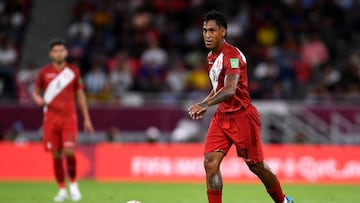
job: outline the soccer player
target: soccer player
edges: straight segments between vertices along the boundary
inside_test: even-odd
[[[66,62],[66,58],[68,54],[65,42],[60,39],[56,39],[50,42],[49,56],[53,62],[45,66],[41,69],[38,76],[33,94],[33,98],[36,104],[42,107],[44,112],[43,123],[43,142],[46,150],[52,152],[53,162],[55,177],[59,187],[59,191],[53,201],[61,202],[69,199],[65,185],[65,173],[63,163],[63,156],[66,158],[67,171],[70,181],[69,188],[72,201],[79,201],[81,196],[76,179],[76,159],[74,151],[76,146],[77,132],[78,134],[77,123],[77,118],[75,100],[76,96],[78,104],[83,117],[83,123],[85,131],[89,133],[93,133],[94,129],[89,115],[87,103],[80,77],[80,72],[78,68]]]
[[[236,145],[237,155],[243,158],[249,168],[262,182],[266,188],[267,192],[276,203],[294,203],[293,199],[284,195],[280,184],[276,176],[271,171],[268,166],[264,163],[264,159],[260,131],[260,119],[258,111],[251,103],[248,89],[247,68],[246,59],[242,52],[237,48],[225,41],[227,29],[227,23],[226,18],[223,13],[216,11],[211,11],[205,15],[203,23],[203,37],[205,45],[210,51],[208,55],[208,70],[213,89],[207,97],[200,102],[192,105],[188,109],[188,114],[193,119],[198,119],[202,118],[208,107],[218,104],[217,109],[211,121],[206,137],[204,149],[204,165],[206,173],[207,195],[209,203],[221,203],[223,183],[220,169],[220,165],[223,159],[228,152],[232,144]]]

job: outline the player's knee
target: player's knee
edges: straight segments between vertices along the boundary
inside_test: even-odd
[[[62,151],[54,151],[53,150],[52,155],[54,159],[58,159],[62,157]]]
[[[218,161],[215,159],[205,157],[204,162],[204,167],[206,172],[208,173],[208,172],[210,173],[218,170],[219,168],[219,163],[220,165],[219,161]]]
[[[263,170],[264,172],[265,168],[263,162],[259,162],[261,163],[252,164],[248,164],[248,167],[251,172],[255,174],[260,174]]]
[[[215,166],[214,161],[206,158],[204,160],[204,167],[206,171],[210,170],[211,169]]]
[[[74,153],[74,149],[70,148],[66,148],[65,150],[64,148],[64,152],[65,156],[73,156],[75,152]]]
[[[249,170],[250,170],[252,173],[257,174],[257,167],[254,165],[248,165]]]

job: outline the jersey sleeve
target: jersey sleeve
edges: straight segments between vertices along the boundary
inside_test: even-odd
[[[44,78],[45,72],[44,70],[46,69],[41,69],[39,73],[38,74],[37,78],[35,82],[35,89],[42,90],[44,87]]]
[[[75,76],[76,74],[75,79],[75,85],[74,89],[77,90],[83,90],[84,88],[80,72],[81,71],[77,68],[75,68]]]
[[[241,69],[243,69],[246,64],[245,59],[244,59],[242,54],[238,50],[234,49],[225,54],[224,55],[223,66],[225,69],[225,75],[232,74],[239,74],[241,73]]]

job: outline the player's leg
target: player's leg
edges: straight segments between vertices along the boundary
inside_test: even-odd
[[[53,169],[56,181],[58,185],[59,189],[58,194],[54,197],[54,201],[59,202],[60,202],[64,201],[68,199],[68,197],[65,185],[65,175],[62,157],[61,135],[60,134],[56,127],[55,123],[48,120],[47,122],[44,122],[43,129],[43,141],[45,148],[46,151],[50,151],[52,153],[53,165]]]
[[[54,198],[54,201],[58,202],[62,202],[69,199],[67,193],[67,191],[65,185],[65,173],[63,163],[62,155],[62,151],[60,150],[55,150],[57,151],[53,151],[52,155],[53,159],[53,164],[55,176],[59,187],[59,190],[57,194]]]
[[[76,173],[77,169],[76,162],[76,158],[74,149],[70,148],[65,148],[64,151],[66,162],[68,175],[69,175],[70,182],[76,182]]]
[[[75,153],[77,134],[77,125],[76,121],[68,121],[63,124],[62,136],[64,149],[63,149],[66,160],[67,166],[67,170],[69,177],[70,180],[69,187],[71,198],[74,201],[79,201],[81,198],[81,194],[76,180],[77,164]]]
[[[205,154],[204,165],[204,166],[206,173],[207,194],[209,203],[221,203],[222,199],[222,193],[223,183],[221,174],[220,169],[220,165],[225,155],[223,152],[210,152]]]
[[[260,133],[261,129],[259,113],[257,111],[254,106],[250,105],[247,109],[235,115],[235,120],[242,125],[237,125],[237,127],[234,132],[242,136],[235,136],[235,134],[230,134],[237,148],[238,156],[243,157],[247,164],[249,168],[254,174],[258,176],[266,188],[267,192],[276,203],[280,203],[287,202],[284,194],[281,187],[280,183],[275,175],[266,165],[263,161],[264,160],[261,137]]]
[[[77,201],[81,200],[81,195],[76,179],[76,158],[75,153],[73,148],[66,148],[68,149],[64,149],[67,165],[67,169],[70,181],[69,186],[69,187],[71,198],[73,201]]]
[[[211,203],[222,203],[222,191],[223,185],[221,173],[220,169],[220,165],[224,157],[228,151],[231,145],[231,141],[225,136],[220,126],[217,113],[215,115],[210,124],[208,132],[206,138],[205,142],[204,155],[205,153],[204,162],[204,166],[206,173],[207,192],[208,202]]]
[[[248,165],[249,169],[260,179],[266,188],[266,189],[268,193],[276,203],[284,203],[288,202],[286,200],[279,181],[278,180],[276,176],[270,169],[263,161],[254,164],[248,163]]]

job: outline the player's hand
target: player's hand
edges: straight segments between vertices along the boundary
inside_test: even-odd
[[[45,106],[45,102],[43,98],[41,96],[37,95],[34,96],[34,101],[37,105],[41,107]]]
[[[90,120],[89,119],[85,119],[84,122],[84,128],[85,132],[92,134],[94,133],[94,128]]]
[[[192,105],[188,108],[188,113],[191,119],[195,120],[203,118],[208,106],[207,107],[206,103],[200,103]]]

